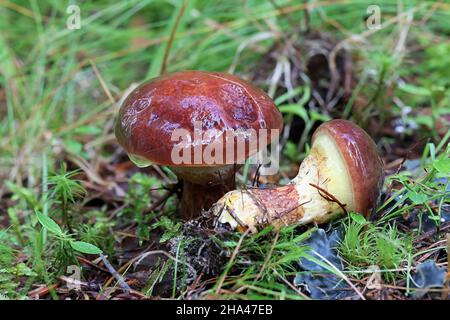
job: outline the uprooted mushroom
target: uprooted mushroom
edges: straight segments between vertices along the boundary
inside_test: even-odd
[[[377,151],[376,145],[368,134],[362,129],[350,121],[337,119],[322,124],[314,133],[310,153],[301,164],[297,175],[288,185],[272,188],[252,188],[245,190],[237,190],[229,192],[214,205],[212,211],[217,217],[217,223],[227,223],[239,230],[249,229],[254,233],[259,228],[270,224],[277,228],[291,224],[323,223],[346,212],[353,211],[361,213],[367,217],[376,204],[384,179],[383,163]]]

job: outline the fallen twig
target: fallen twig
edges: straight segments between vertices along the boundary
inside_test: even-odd
[[[123,279],[120,275],[113,267],[106,258],[103,254],[100,254],[102,261],[108,270],[111,274],[117,281],[120,286],[124,289],[130,291],[131,289],[129,286]]]

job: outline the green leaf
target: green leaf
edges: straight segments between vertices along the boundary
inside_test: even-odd
[[[283,150],[283,154],[293,161],[299,161],[300,156],[297,145],[291,141],[287,141],[285,145]]]
[[[448,158],[445,158],[434,161],[433,164],[434,168],[441,173],[446,174],[450,174],[450,159]]]
[[[309,116],[307,112],[303,106],[298,104],[288,104],[279,107],[279,111],[282,113],[293,114],[298,116],[304,120],[305,122],[309,122]]]
[[[101,254],[103,251],[101,249],[94,245],[86,242],[80,241],[70,241],[70,244],[73,249],[79,252],[87,254]]]
[[[314,121],[320,121],[324,122],[328,121],[332,119],[330,116],[323,114],[320,113],[316,111],[312,110],[310,111],[311,119]]]
[[[416,117],[415,116],[414,121],[418,124],[420,124],[425,126],[429,128],[433,128],[434,124],[434,121],[432,116],[421,115]]]
[[[432,215],[428,216],[429,219],[435,221],[435,222],[439,222],[441,221],[441,217],[439,216],[430,216]]]
[[[428,197],[426,194],[420,193],[413,191],[409,191],[407,195],[410,200],[416,205],[425,203],[428,199]]]
[[[97,135],[103,132],[102,131],[99,127],[84,125],[86,126],[81,126],[75,129],[74,132],[74,133],[84,135]]]
[[[160,227],[164,229],[165,230],[163,234],[160,239],[160,243],[163,243],[169,240],[179,233],[179,231],[181,227],[181,223],[179,222],[176,223],[167,217],[163,216],[160,220],[152,225],[153,228]]]
[[[39,212],[36,212],[37,218],[41,225],[50,232],[55,234],[59,236],[64,236],[64,233],[58,224],[53,220],[47,216]]]
[[[367,221],[366,221],[365,217],[360,214],[352,212],[350,212],[350,218],[355,222],[356,222],[361,225],[366,224]]]
[[[421,87],[410,84],[404,84],[399,87],[402,91],[412,94],[423,96],[429,96],[431,95],[431,91],[428,89],[424,87]]]
[[[282,95],[278,97],[274,100],[275,105],[279,105],[287,101],[292,98],[297,96],[303,91],[303,87],[301,86],[296,88],[291,91],[289,91]]]
[[[33,192],[29,189],[22,187],[20,187],[10,181],[6,180],[5,183],[6,187],[13,193],[13,200],[17,200],[22,199],[26,201],[30,208],[38,206],[38,201],[36,197]]]
[[[65,146],[67,151],[70,153],[75,154],[79,154],[82,152],[83,146],[81,143],[75,140],[65,140],[64,143]]]
[[[18,276],[37,276],[37,273],[36,273],[24,263],[20,263],[12,267],[1,269],[0,268],[0,273],[5,273],[12,274]]]

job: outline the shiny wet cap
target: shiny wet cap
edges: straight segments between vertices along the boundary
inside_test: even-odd
[[[163,165],[181,165],[173,161],[172,152],[179,139],[173,136],[174,131],[179,129],[190,134],[192,139],[192,146],[201,145],[203,150],[218,138],[222,138],[226,132],[242,133],[243,139],[255,139],[244,134],[252,128],[258,135],[259,129],[278,129],[273,131],[268,130],[268,136],[262,144],[267,145],[277,137],[283,126],[282,117],[279,111],[269,96],[260,89],[245,81],[235,76],[225,73],[198,71],[184,71],[165,75],[149,80],[131,92],[122,105],[115,126],[115,134],[121,146],[131,155],[150,162]],[[211,129],[215,129],[215,134],[203,138],[195,139],[194,133],[199,124],[203,132]],[[246,141],[245,159],[257,151],[247,147],[250,141]],[[235,154],[234,162],[241,161]]]

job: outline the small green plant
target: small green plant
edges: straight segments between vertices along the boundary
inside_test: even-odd
[[[368,222],[360,215],[354,213],[350,213],[350,217],[343,224],[345,232],[343,239],[340,244],[338,249],[341,255],[348,264],[350,270],[354,271],[370,267],[376,265],[381,269],[386,280],[391,281],[396,278],[396,269],[407,263],[407,260],[410,256],[412,249],[412,239],[408,236],[401,233],[396,227],[389,224],[382,226],[377,226]],[[356,277],[361,274],[355,274]]]
[[[161,182],[157,178],[140,173],[136,173],[129,179],[129,189],[125,200],[127,205],[122,214],[124,214],[133,217],[137,224],[137,235],[141,243],[144,239],[148,239],[150,230],[148,223],[155,217],[147,210],[152,201],[152,195],[160,195],[160,191],[162,188]]]
[[[295,162],[299,162],[301,159],[301,155],[299,154],[297,145],[291,141],[287,141],[285,145],[284,144],[283,155],[285,156],[290,160]]]
[[[160,220],[152,225],[152,228],[156,228],[161,227],[164,231],[164,232],[160,239],[160,243],[163,243],[169,240],[175,236],[179,234],[182,224],[181,222],[175,222],[169,218],[165,216],[162,216]]]
[[[421,162],[422,166],[423,174],[417,177],[418,173],[404,171],[398,174],[390,176],[388,180],[390,184],[395,183],[399,183],[402,187],[396,190],[390,198],[385,201],[378,211],[386,210],[381,221],[387,221],[407,212],[415,207],[424,209],[423,212],[427,214],[430,219],[435,222],[438,227],[441,222],[441,213],[442,208],[445,203],[450,203],[450,191],[448,187],[450,182],[448,178],[450,174],[450,145],[442,152],[438,153],[443,148],[450,137],[450,130],[438,146],[433,143],[428,143],[424,150]],[[385,209],[390,205],[390,209]]]
[[[110,220],[106,215],[105,210],[101,210],[94,210],[84,213],[83,218],[87,220],[78,226],[76,232],[79,239],[85,242],[91,243],[95,245],[104,249],[108,254],[112,254],[114,245],[114,237],[112,232],[112,228],[116,222]]]
[[[155,286],[163,281],[166,275],[173,266],[174,262],[172,262],[174,261],[169,259],[164,261],[160,260],[155,264],[155,268],[151,271],[146,282],[146,284],[143,290],[142,290],[145,294],[145,295],[149,297],[152,296]]]
[[[82,196],[86,194],[86,191],[79,180],[73,179],[79,172],[79,170],[69,171],[71,172],[65,172],[64,166],[61,166],[60,172],[52,175],[48,177],[48,183],[50,187],[49,193],[50,195],[50,199],[59,204],[63,222],[66,227],[71,230],[69,213],[70,205],[75,203],[77,199],[81,198]]]
[[[57,251],[56,258],[60,268],[59,269],[61,270],[70,263],[78,264],[74,254],[74,251],[87,254],[101,254],[103,251],[96,246],[92,244],[83,241],[79,241],[75,240],[72,236],[62,230],[60,226],[53,220],[47,216],[39,212],[36,212],[36,216],[38,221],[45,229],[56,237],[57,241]]]
[[[22,277],[33,277],[37,275],[36,273],[23,262],[16,263],[16,250],[12,249],[10,241],[10,237],[7,230],[0,231],[0,297],[15,299],[23,297],[17,291],[17,286],[18,288]]]
[[[294,104],[289,104],[279,105],[279,109],[288,119],[288,121],[292,121],[292,117],[296,116],[300,118],[304,121],[305,127],[303,131],[297,146],[297,151],[298,155],[294,158],[301,158],[299,155],[302,155],[300,152],[303,151],[307,142],[308,134],[310,134],[314,126],[318,122],[322,122],[327,121],[332,119],[328,116],[313,110],[306,110],[305,105],[309,99],[311,94],[311,90],[309,86],[306,86],[303,95],[299,102]],[[288,146],[286,150],[288,156],[292,156],[293,150],[292,151],[293,146]]]
[[[6,187],[11,191],[13,195],[11,199],[11,200],[16,201],[18,201],[21,208],[28,208],[33,209],[39,206],[39,202],[36,196],[33,191],[33,190],[23,187],[19,186],[16,184],[12,182],[7,180],[5,183]]]

